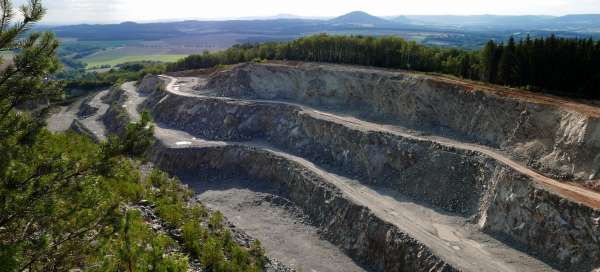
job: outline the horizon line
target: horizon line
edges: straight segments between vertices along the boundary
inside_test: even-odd
[[[326,21],[352,13],[357,12],[362,12],[383,19],[388,19],[406,16],[455,16],[460,17],[483,16],[495,16],[518,17],[534,16],[541,17],[556,17],[556,18],[575,15],[600,15],[600,13],[570,13],[561,15],[541,14],[495,14],[491,13],[475,14],[409,14],[387,15],[375,15],[362,11],[358,10],[336,16],[305,16],[289,13],[281,13],[273,15],[255,16],[228,17],[198,18],[189,17],[175,18],[167,18],[148,20],[99,21],[62,22],[40,22],[39,26],[64,26],[88,24],[93,25],[103,25],[129,23],[147,24],[148,23],[168,23],[188,21],[204,21],[208,22],[213,21],[249,21],[272,20],[321,20]]]

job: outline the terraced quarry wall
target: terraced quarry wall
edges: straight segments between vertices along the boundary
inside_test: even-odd
[[[584,181],[590,180],[591,186],[598,186],[597,176],[600,170],[600,120],[597,115],[554,105],[541,101],[534,102],[524,98],[516,99],[503,92],[483,92],[478,90],[486,87],[444,81],[436,78],[418,74],[332,65],[303,64],[296,67],[284,65],[266,64],[246,64],[210,78],[206,88],[218,96],[258,99],[275,99],[357,113],[367,118],[443,134],[454,135],[505,150],[515,158],[548,174],[567,179],[574,178]]]
[[[536,253],[547,260],[556,262],[571,269],[595,267],[600,261],[598,222],[600,213],[593,208],[564,198],[555,192],[551,192],[528,176],[484,154],[395,133],[369,130],[360,125],[328,119],[318,112],[295,105],[262,101],[228,99],[202,96],[185,96],[158,90],[150,91],[141,89],[151,94],[143,106],[151,110],[157,122],[205,139],[233,141],[263,141],[296,155],[327,165],[334,171],[349,176],[355,176],[366,184],[385,187],[416,198],[435,207],[473,217],[479,228]],[[177,161],[179,169],[232,169],[270,180],[285,180],[290,178],[285,171],[278,172],[270,168],[278,168],[282,162],[267,162],[239,151],[229,154],[210,155],[210,159],[194,157],[197,152],[177,151],[179,155],[161,155],[170,158],[162,160],[167,168],[173,168],[168,162]],[[313,213],[326,209],[319,201],[305,201],[312,196],[305,190],[296,192],[297,183],[289,184],[286,190],[307,210],[322,224],[322,215]],[[372,260],[367,257],[370,263],[382,264],[381,260]],[[240,161],[246,163],[230,165]],[[146,79],[156,82],[156,78]]]
[[[136,88],[132,82],[87,102],[101,108],[109,106],[102,119],[108,131],[119,132],[145,108],[150,110],[156,122],[155,135],[158,141],[149,154],[152,161],[173,174],[212,177],[231,176],[268,184],[282,197],[290,200],[310,218],[310,223],[320,230],[320,239],[329,241],[370,271],[552,271],[556,269],[567,271],[587,271],[600,266],[600,196],[586,189],[547,178],[512,160],[494,147],[470,143],[452,133],[432,135],[392,125],[384,125],[355,118],[366,105],[348,106],[344,114],[330,104],[288,97],[257,97],[263,100],[247,99],[255,94],[219,93],[218,88],[254,93],[260,92],[237,84],[245,82],[240,71],[256,65],[258,70],[272,68],[277,75],[282,66],[249,64],[209,77],[189,79],[148,76]],[[378,73],[382,71],[359,68],[305,64],[299,67],[284,67],[291,73],[306,73],[311,69],[339,69],[346,73]],[[85,121],[76,123],[81,132],[95,134],[94,123]],[[366,116],[372,122],[382,117]],[[99,120],[99,113],[89,120]],[[233,97],[216,97],[225,94]]]

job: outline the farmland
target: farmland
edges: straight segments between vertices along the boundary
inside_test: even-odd
[[[140,55],[118,56],[105,55],[99,56],[90,56],[92,57],[82,59],[82,62],[86,64],[88,68],[91,68],[105,66],[107,65],[112,66],[128,62],[147,61],[170,62],[176,61],[187,56],[188,55],[174,54],[149,54],[145,55]]]

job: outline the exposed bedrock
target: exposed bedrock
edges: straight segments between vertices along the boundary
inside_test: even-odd
[[[152,75],[146,75],[140,82],[139,80],[138,89],[141,93],[152,93],[159,90],[164,89],[165,85],[163,80],[159,77]]]
[[[104,125],[105,125],[108,132],[114,134],[121,136],[125,136],[126,126],[132,121],[126,110],[126,102],[128,97],[122,88],[112,88],[106,96],[102,97],[103,102],[109,105],[109,106],[106,112],[101,118]],[[144,84],[160,87],[160,81],[154,81],[155,77],[147,77]],[[151,89],[156,91],[160,89]]]
[[[233,145],[217,147],[193,148],[167,148],[158,144],[153,150],[151,157],[162,168],[173,173],[184,175],[203,175],[215,171],[222,175],[229,173],[234,175],[267,182],[282,194],[296,203],[310,218],[312,223],[322,230],[322,237],[343,249],[349,256],[376,271],[457,271],[454,268],[433,254],[429,248],[392,225],[379,219],[367,208],[356,204],[344,197],[339,190],[309,170],[290,160],[277,156],[270,152],[244,146]]]
[[[296,106],[277,103],[257,102],[205,97],[187,97],[155,91],[142,106],[150,108],[156,121],[203,138],[215,140],[264,140],[275,146],[324,165],[350,176],[354,175],[367,184],[388,187],[446,210],[460,213],[466,216],[474,216],[482,230],[504,238],[511,243],[516,243],[526,250],[535,252],[543,258],[569,269],[586,269],[600,264],[599,231],[600,211],[564,199],[543,189],[529,177],[523,175],[497,161],[475,152],[452,148],[430,141],[418,140],[381,132],[366,131],[316,117]],[[234,167],[252,167],[266,171],[279,167],[277,163],[260,161],[249,155],[239,156],[236,161],[248,164]],[[196,163],[193,152],[180,150],[178,154],[191,153],[178,159],[170,157],[172,161],[178,161],[180,167]],[[212,163],[219,163],[223,155],[211,156]],[[312,209],[325,209],[316,202]]]
[[[552,261],[557,261],[565,271],[590,271],[600,266],[600,212],[580,204],[574,203],[540,188],[528,178],[513,172],[509,169],[499,166],[493,173],[491,180],[490,199],[485,199],[482,204],[483,210],[479,220],[480,227],[486,232],[494,234],[509,241],[514,241],[525,250]]]
[[[554,176],[568,178],[573,177],[580,180],[596,180],[600,170],[600,119],[591,115],[546,104],[530,102],[491,92],[477,91],[478,86],[451,83],[421,74],[332,65],[306,64],[295,66],[268,64],[246,64],[227,71],[221,72],[210,78],[205,88],[220,96],[246,98],[288,100],[314,106],[356,112],[364,117],[442,133],[454,134],[510,152],[516,158]]]

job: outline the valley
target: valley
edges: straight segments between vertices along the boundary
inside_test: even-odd
[[[66,63],[81,62],[89,69],[108,65],[112,66],[132,61],[154,61],[171,62],[190,54],[200,54],[205,51],[215,52],[224,50],[238,44],[250,44],[291,41],[300,37],[325,33],[332,35],[394,36],[425,45],[446,48],[480,49],[489,40],[503,41],[509,38],[524,39],[528,36],[535,37],[547,37],[551,35],[568,38],[599,38],[600,22],[597,15],[543,16],[502,16],[488,15],[466,16],[426,16],[414,15],[379,17],[360,11],[354,11],[337,17],[316,19],[299,17],[267,18],[219,20],[191,20],[171,22],[125,22],[118,24],[91,25],[43,26],[39,29],[52,31],[63,40],[61,57]]]

